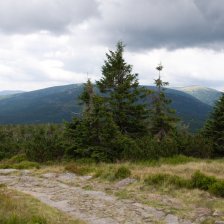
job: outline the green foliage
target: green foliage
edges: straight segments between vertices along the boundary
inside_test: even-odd
[[[66,135],[68,139],[68,144],[66,154],[71,157],[80,158],[92,158],[98,161],[108,161],[112,160],[119,159],[122,149],[118,148],[116,143],[119,139],[120,134],[118,128],[113,121],[111,115],[104,110],[101,106],[99,97],[94,98],[94,109],[92,113],[79,119],[74,117],[73,122],[66,124]]]
[[[90,169],[86,166],[83,166],[79,164],[72,163],[70,164],[69,164],[65,166],[65,170],[66,170],[70,172],[74,173],[81,176],[86,175],[89,171],[90,173]]]
[[[0,160],[4,159],[5,158],[9,158],[19,152],[20,150],[18,147],[20,135],[18,137],[20,130],[17,129],[17,127],[11,126],[1,126],[0,129]]]
[[[167,186],[173,186],[179,188],[196,188],[202,190],[208,191],[214,195],[220,197],[224,197],[224,180],[219,180],[212,176],[208,176],[204,174],[199,171],[197,171],[192,175],[191,179],[185,179],[181,177],[175,175],[165,174],[155,174],[148,177],[143,181],[146,185]]]
[[[130,176],[131,176],[131,172],[127,167],[123,166],[119,167],[115,174],[115,179],[124,179]]]
[[[114,166],[108,166],[103,169],[98,169],[94,176],[96,178],[100,178],[109,181],[114,181],[123,179],[127,178],[131,176],[131,172],[129,168],[125,166],[121,166],[117,168]]]
[[[16,125],[0,126],[0,160],[5,159],[11,158],[12,161],[9,163],[18,163],[22,161],[27,159],[39,162],[43,162],[49,160],[54,160],[62,158],[64,154],[63,141],[64,141],[63,136],[63,126],[59,125],[47,124],[49,125]]]
[[[71,157],[78,158],[91,158],[98,162],[101,161],[114,161],[119,160],[124,158],[128,159],[133,158],[137,153],[138,147],[134,140],[129,137],[128,135],[122,134],[118,126],[115,122],[113,118],[113,114],[105,105],[105,99],[102,97],[95,94],[90,87],[91,83],[89,80],[84,89],[84,93],[81,98],[83,99],[86,108],[81,118],[74,118],[72,122],[66,124],[66,137],[68,137],[66,154]],[[91,107],[89,104],[91,100]]]
[[[38,169],[40,168],[40,164],[36,162],[27,161],[23,161],[19,163],[17,163],[12,165],[11,167],[17,169],[29,169],[34,168]]]
[[[87,81],[88,82],[84,84],[83,91],[81,95],[80,94],[80,99],[84,105],[84,113],[88,114],[87,115],[91,113],[93,109],[93,103],[94,91],[92,82],[91,82],[89,78]]]
[[[24,144],[25,152],[28,159],[32,161],[40,162],[44,162],[52,160],[56,160],[62,158],[64,153],[64,150],[62,144],[62,137],[63,129],[57,127],[57,126],[48,124],[50,125],[42,126],[36,126],[36,127],[32,129],[32,135],[28,136],[27,140]]]
[[[149,176],[149,177],[144,180],[146,181],[144,181],[146,185],[172,185],[179,188],[186,187],[184,188],[189,188],[190,186],[190,181],[175,175],[163,174],[154,174],[156,175]]]
[[[195,172],[192,176],[191,180],[191,184],[193,188],[197,188],[203,190],[208,190],[213,184],[217,182],[216,178],[211,176],[207,176],[203,174],[199,171]]]
[[[40,168],[40,164],[36,162],[32,162],[27,160],[27,156],[24,154],[19,154],[12,157],[13,158],[3,160],[0,164],[0,168],[3,169],[11,168],[16,169],[30,169],[35,168],[39,169]]]
[[[191,134],[185,131],[180,131],[176,134],[175,138],[179,153],[184,155],[199,158],[209,158],[212,156],[213,152],[212,142],[207,138],[200,134]]]
[[[204,128],[203,133],[205,137],[211,139],[213,146],[214,151],[213,153],[215,157],[223,157],[224,155],[224,94],[222,94],[221,98],[217,101],[214,107],[213,111],[210,116]]]
[[[140,160],[153,160],[158,159],[162,157],[170,157],[178,154],[178,147],[177,143],[173,137],[171,136],[167,136],[160,140],[160,141],[157,139],[153,137],[148,136],[144,136],[144,137],[138,139],[137,142],[138,145],[140,149],[136,158]]]
[[[162,71],[163,67],[161,64],[156,68],[159,72],[159,77],[155,81],[156,87],[157,89],[153,96],[151,108],[150,119],[150,130],[153,136],[155,136],[159,141],[163,139],[166,135],[175,130],[176,126],[178,120],[175,114],[175,111],[169,107],[171,100],[166,97],[165,92],[165,88],[163,88],[169,84],[168,82],[163,82],[161,78],[160,73]]]
[[[110,111],[115,124],[119,127],[119,131],[123,134],[131,136],[137,136],[146,134],[147,130],[147,125],[148,111],[146,103],[142,103],[150,91],[144,88],[139,86],[138,79],[138,74],[132,74],[132,66],[126,63],[123,57],[124,47],[123,42],[118,42],[116,51],[110,51],[106,56],[105,63],[102,68],[102,77],[97,83],[98,88],[103,95],[104,105],[108,111]]]
[[[210,192],[215,195],[220,197],[224,197],[224,181],[222,180],[223,181],[218,181],[213,184],[209,187],[209,192]]]

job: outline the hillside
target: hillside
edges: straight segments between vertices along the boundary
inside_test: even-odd
[[[0,91],[0,96],[6,96],[16,94],[22,93],[25,91],[15,90],[3,90],[5,91]]]
[[[70,85],[53,87],[14,95],[9,98],[4,99],[0,100],[0,124],[17,124],[40,123],[45,123],[52,122],[59,123],[65,121],[69,121],[73,116],[77,116],[81,111],[81,106],[79,105],[78,98],[82,90],[82,84],[73,84],[75,85]],[[167,96],[173,101],[172,105],[176,110],[178,115],[184,122],[184,123],[189,125],[191,130],[195,130],[201,127],[209,112],[211,111],[212,107],[201,102],[197,99],[183,92],[176,90],[171,89],[167,89]],[[147,88],[153,88],[152,86]]]
[[[25,93],[23,91],[17,90],[19,91],[15,90],[10,91],[12,90],[3,90],[5,91],[0,91],[0,100],[3,99],[11,97],[11,96],[16,94]]]
[[[186,87],[181,87],[176,89],[179,90],[191,95],[192,96],[196,98],[204,103],[209,104],[207,105],[213,106],[216,101],[220,98],[222,93],[221,92],[214,89],[209,88],[205,87],[197,86],[190,86]]]

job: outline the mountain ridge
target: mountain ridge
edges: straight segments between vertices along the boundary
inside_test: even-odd
[[[60,123],[64,121],[70,121],[74,115],[80,114],[82,110],[78,98],[83,89],[83,84],[69,84],[71,85],[58,86],[17,94],[0,100],[0,124],[14,124],[47,123]],[[194,131],[201,128],[208,115],[213,110],[211,106],[204,103],[192,96],[188,94],[178,90],[167,88],[166,91],[167,95],[172,101],[171,105],[176,111],[178,116],[183,120],[185,124],[189,125],[190,129]],[[145,86],[149,89],[156,89],[152,86]]]
[[[214,106],[215,102],[221,97],[222,93],[222,92],[219,91],[208,87],[198,86],[188,86],[184,87],[178,87],[174,89],[176,89],[184,92],[187,93],[205,103],[211,106]]]

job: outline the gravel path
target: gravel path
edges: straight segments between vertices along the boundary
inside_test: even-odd
[[[90,177],[77,177],[76,175],[68,173],[62,174],[57,174],[51,173],[45,174],[39,177],[33,175],[28,171],[4,170],[0,170],[0,184],[5,184],[11,188],[31,195],[43,202],[62,211],[91,224],[131,224],[153,223],[176,224],[192,224],[189,221],[178,219],[178,217],[171,214],[166,214],[162,211],[156,209],[136,202],[131,200],[121,200],[114,196],[107,195],[105,192],[100,191],[86,190],[80,187],[75,187],[65,183],[66,180],[73,179],[79,181],[79,178],[87,179]]]

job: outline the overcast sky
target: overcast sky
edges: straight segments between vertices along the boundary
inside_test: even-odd
[[[164,81],[169,81],[171,86],[178,86],[199,85],[224,90],[224,0],[219,0],[94,0],[0,0],[0,90],[12,89],[31,90],[52,86],[86,82],[87,75],[94,81],[101,76],[101,67],[104,62],[105,54],[109,49],[113,50],[117,41],[123,41],[126,45],[125,57],[127,62],[133,65],[133,71],[139,73],[140,83],[150,85],[157,76],[155,68],[158,63],[162,62],[164,66],[163,77]]]

